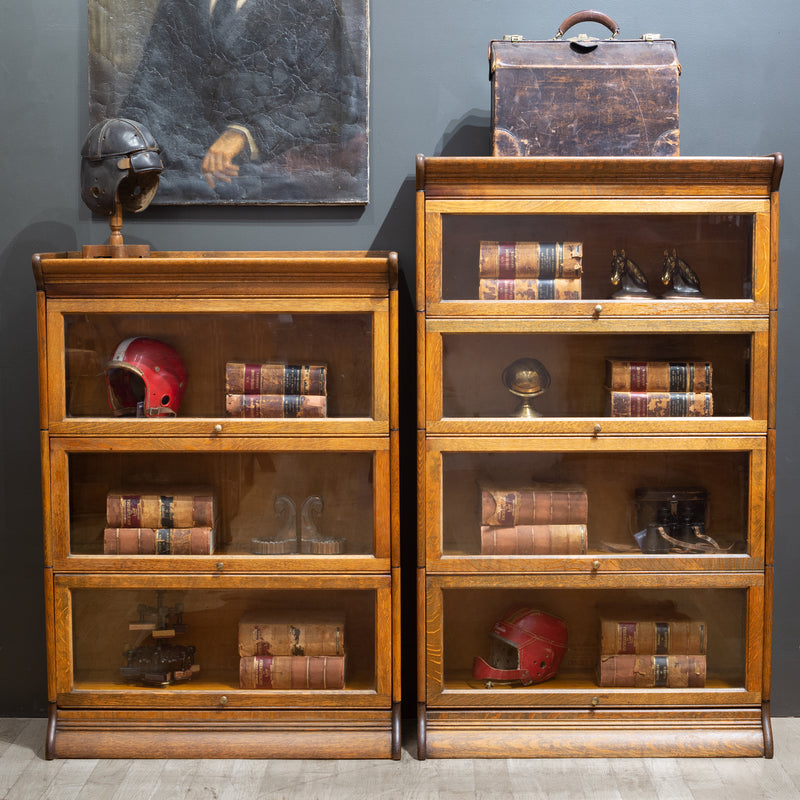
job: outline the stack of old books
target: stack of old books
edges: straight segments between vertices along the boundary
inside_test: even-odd
[[[344,616],[329,612],[287,611],[282,612],[248,611],[240,619],[238,636],[240,663],[240,689],[343,689],[345,679]]]
[[[104,553],[115,555],[209,555],[215,551],[216,502],[212,491],[206,487],[192,489],[182,489],[174,492],[158,491],[109,491],[106,500],[106,527],[104,531]]]
[[[566,242],[562,243],[481,241],[479,264],[479,300],[527,300],[580,299],[583,245],[579,242]]]
[[[327,416],[327,389],[326,385],[327,367],[323,365],[292,365],[281,363],[262,363],[228,362],[226,366],[226,412],[228,416],[238,417],[317,418]]]
[[[647,688],[651,687],[682,688],[704,687],[706,679],[706,663],[707,631],[705,622],[672,612],[668,614],[622,614],[600,615],[600,658],[597,677],[600,686]]]
[[[606,388],[608,392],[608,411],[610,416],[637,417],[713,416],[712,380],[712,366],[710,362],[700,361],[634,361],[606,359]]]
[[[481,555],[520,555],[585,554],[587,545],[588,499],[585,487],[569,484],[532,483],[528,485],[513,487],[481,486]]]

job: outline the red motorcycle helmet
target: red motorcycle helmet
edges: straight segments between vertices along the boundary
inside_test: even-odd
[[[567,627],[563,620],[551,614],[526,607],[514,607],[509,610],[494,625],[490,633],[491,644],[490,663],[477,656],[473,664],[473,678],[477,680],[507,682],[519,681],[524,685],[538,683],[551,679],[556,675],[567,646]]]
[[[105,374],[110,407],[116,416],[176,416],[185,388],[188,374],[182,359],[172,347],[158,340],[145,337],[132,337],[120,342],[106,368]]]

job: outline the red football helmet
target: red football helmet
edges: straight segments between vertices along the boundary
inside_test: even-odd
[[[148,337],[132,337],[124,340],[119,344],[107,365],[105,374],[110,407],[116,416],[176,416],[184,391],[187,378],[187,371],[181,358],[173,348],[162,342]]]
[[[563,620],[548,613],[525,607],[514,607],[508,611],[494,625],[490,633],[491,645],[490,664],[480,657],[474,659],[473,678],[478,680],[508,682],[519,681],[524,685],[546,681],[555,676],[567,647],[567,627]]]

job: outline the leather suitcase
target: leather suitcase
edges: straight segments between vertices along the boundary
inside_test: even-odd
[[[560,26],[553,40],[527,40],[514,36],[492,41],[489,46],[490,78],[492,85],[492,143],[494,156],[679,156],[678,96],[680,68],[675,41],[646,33],[640,40],[618,40],[619,26],[606,14],[589,10],[573,13]],[[598,22],[613,32],[610,39],[595,39],[582,34],[570,40],[563,39],[564,33],[580,22]]]

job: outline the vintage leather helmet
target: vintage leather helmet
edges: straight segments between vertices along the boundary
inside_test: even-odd
[[[490,664],[481,657],[475,657],[473,665],[473,678],[477,680],[509,682],[518,681],[525,685],[547,681],[555,676],[567,647],[567,627],[563,620],[548,613],[521,606],[511,608],[494,625],[490,633],[491,645]]]
[[[136,213],[143,211],[151,202],[156,192],[163,166],[158,145],[149,130],[138,122],[122,118],[111,118],[94,126],[87,135],[81,151],[81,197],[93,212],[111,217],[115,210],[117,198],[124,209]]]
[[[116,416],[176,416],[184,392],[188,375],[183,361],[174,349],[161,341],[145,337],[134,337],[123,340],[117,347],[105,370],[109,404]]]

